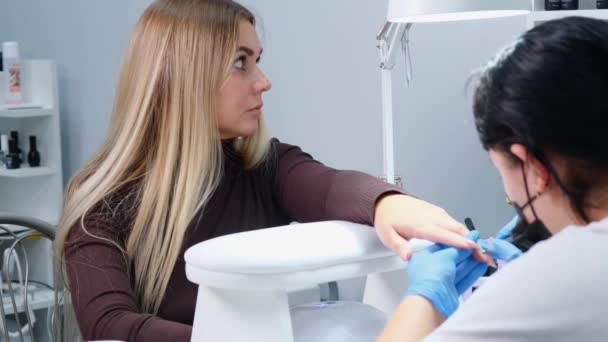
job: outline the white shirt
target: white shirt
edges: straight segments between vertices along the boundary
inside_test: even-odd
[[[449,319],[424,341],[433,342],[530,341],[566,341],[571,342],[608,341],[608,219],[582,227],[569,227],[547,240],[536,245],[523,256],[512,262],[488,279]]]

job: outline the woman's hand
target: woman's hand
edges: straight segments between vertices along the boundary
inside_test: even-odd
[[[406,240],[414,238],[423,239],[464,249],[476,248],[477,244],[464,236],[469,232],[464,225],[454,219],[444,209],[407,195],[395,194],[382,197],[376,205],[374,223],[379,237],[383,244],[405,260],[409,260],[413,251]]]

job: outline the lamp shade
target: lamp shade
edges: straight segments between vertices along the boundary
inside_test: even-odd
[[[394,22],[410,23],[433,22],[440,22],[481,19],[522,15],[528,14],[531,10],[531,0],[389,0],[388,13],[387,21]]]

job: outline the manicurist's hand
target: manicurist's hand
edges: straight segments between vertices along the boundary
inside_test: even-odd
[[[520,249],[508,241],[506,240],[511,237],[513,229],[516,227],[519,222],[519,218],[517,215],[497,233],[496,238],[492,238],[478,241],[479,245],[494,258],[508,262],[513,260],[522,255],[523,253]]]
[[[475,260],[472,256],[473,249],[459,249],[439,244],[435,244],[415,254],[407,266],[409,286],[404,296],[422,296],[431,302],[437,311],[447,318],[457,309],[459,302],[459,297],[465,290],[469,288],[486,272],[488,264]],[[475,242],[479,237],[479,231],[473,231],[468,234],[468,238]]]

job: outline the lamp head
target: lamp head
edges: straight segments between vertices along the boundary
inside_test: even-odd
[[[405,23],[442,22],[493,18],[523,15],[530,13],[531,9],[531,0],[389,0],[388,13],[388,22]]]

